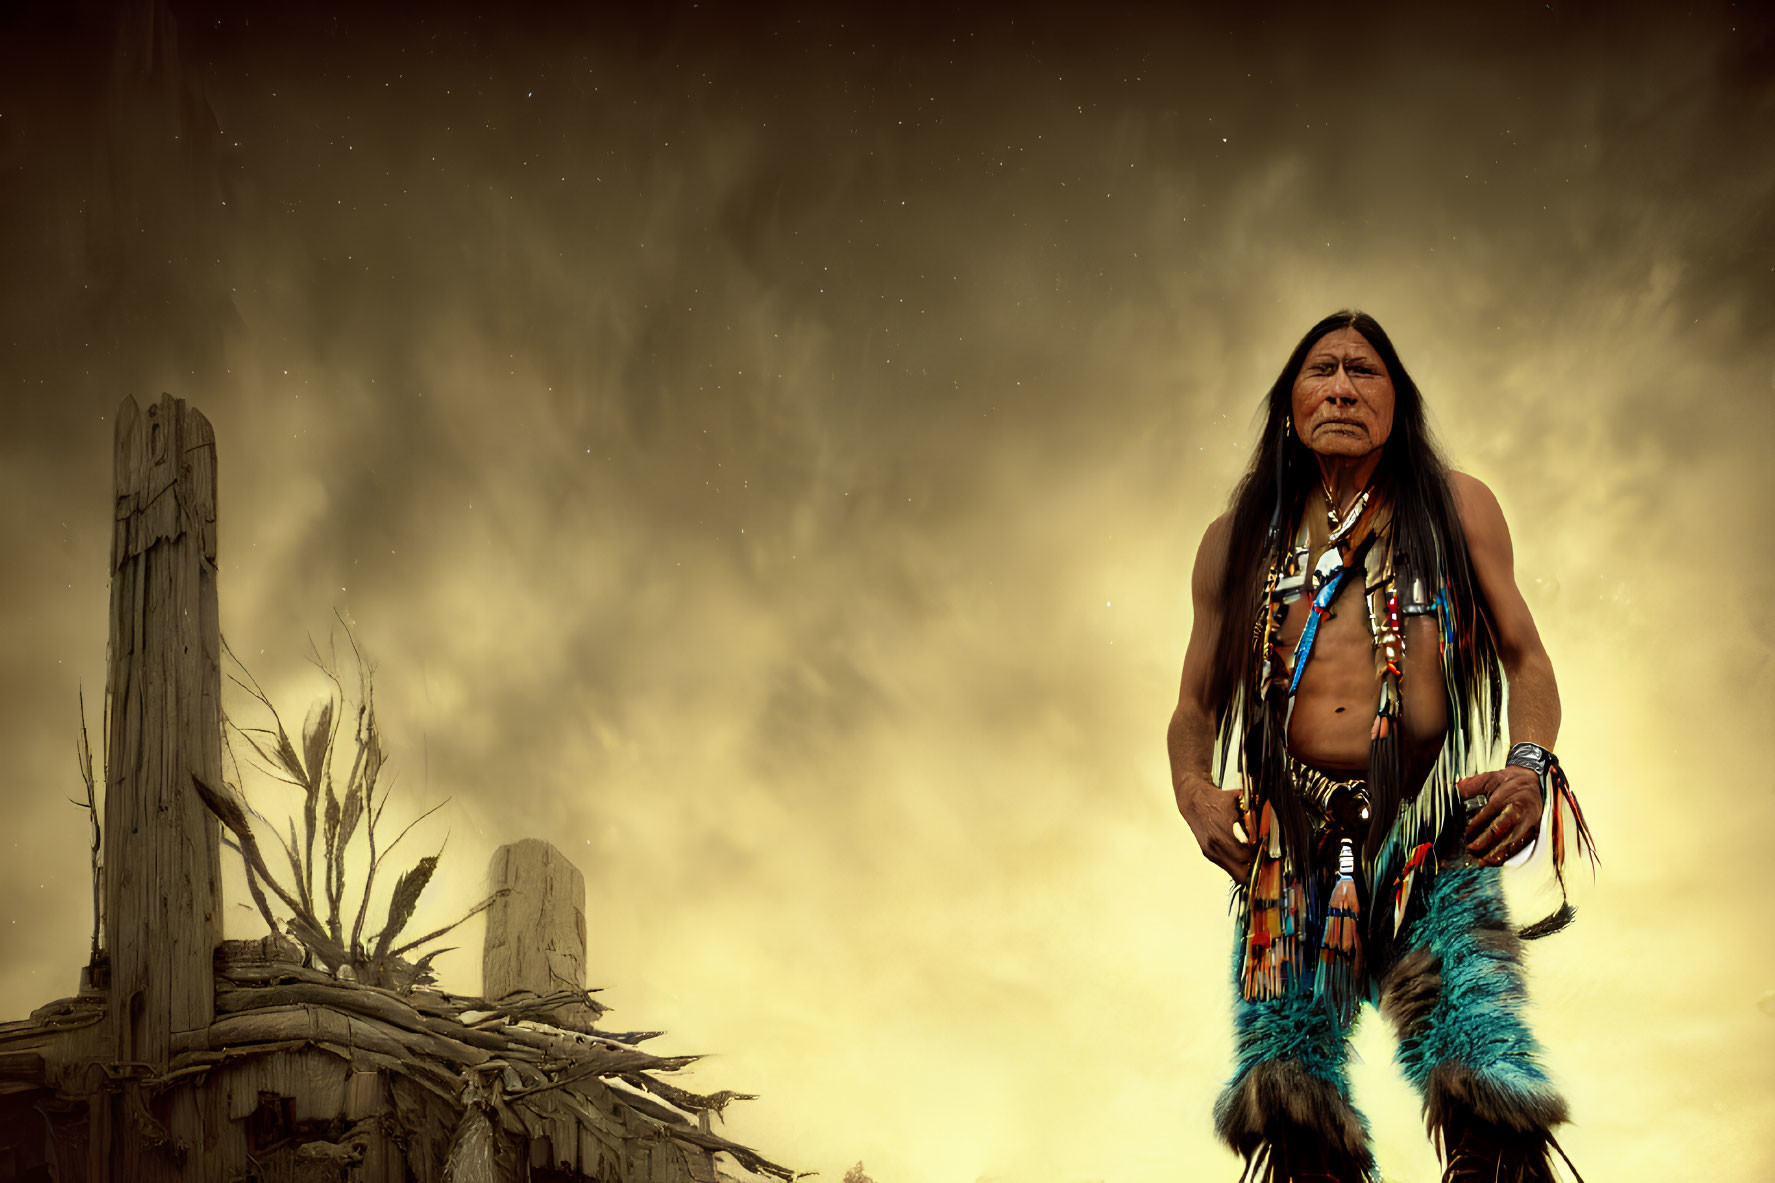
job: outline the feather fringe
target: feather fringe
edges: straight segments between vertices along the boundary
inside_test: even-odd
[[[1560,891],[1561,901],[1555,911],[1538,921],[1522,926],[1518,934],[1525,940],[1540,939],[1561,931],[1575,920],[1576,908],[1570,904],[1564,869],[1569,835],[1578,852],[1590,860],[1593,876],[1599,863],[1594,840],[1575,795],[1563,770],[1555,759],[1541,777],[1541,787],[1547,811],[1543,826],[1551,843],[1551,861],[1555,879]]]
[[[1582,1177],[1547,1125],[1525,1128],[1515,1128],[1492,1122],[1469,1112],[1454,1116],[1447,1126],[1433,1130],[1437,1152],[1446,1165],[1441,1183],[1558,1183],[1559,1176],[1552,1157],[1556,1152],[1576,1183],[1583,1183]]]
[[[1272,803],[1263,802],[1255,840],[1257,850],[1247,897],[1244,946],[1239,987],[1245,999],[1269,999],[1293,992],[1301,978],[1305,940],[1303,895],[1298,880],[1288,873],[1281,832]]]
[[[1239,1178],[1239,1183],[1381,1183],[1371,1165],[1312,1146],[1304,1147],[1285,1141],[1265,1140],[1249,1155]]]
[[[1566,928],[1576,919],[1577,909],[1567,901],[1562,901],[1559,907],[1551,914],[1539,921],[1522,926],[1518,931],[1519,937],[1524,940],[1535,940],[1556,934]]]

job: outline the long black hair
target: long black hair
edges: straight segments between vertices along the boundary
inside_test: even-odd
[[[1309,349],[1329,333],[1348,328],[1362,335],[1384,362],[1395,393],[1392,427],[1373,478],[1374,489],[1391,500],[1394,567],[1402,601],[1420,586],[1427,597],[1446,585],[1452,605],[1455,637],[1445,660],[1452,726],[1464,746],[1484,731],[1494,743],[1499,732],[1503,682],[1490,607],[1476,580],[1448,483],[1448,468],[1428,429],[1422,396],[1382,327],[1366,313],[1344,309],[1322,319],[1302,336],[1266,396],[1263,429],[1249,466],[1232,496],[1230,537],[1220,590],[1222,610],[1210,676],[1210,701],[1215,711],[1223,770],[1237,731],[1241,731],[1246,774],[1255,776],[1260,798],[1270,800],[1282,824],[1283,837],[1312,892],[1307,820],[1293,793],[1282,791],[1285,703],[1263,701],[1257,677],[1253,630],[1270,565],[1290,545],[1308,500],[1321,485],[1317,459],[1292,429],[1292,389]],[[1403,786],[1397,738],[1371,747],[1369,787],[1372,813],[1364,854],[1373,861],[1410,786]]]

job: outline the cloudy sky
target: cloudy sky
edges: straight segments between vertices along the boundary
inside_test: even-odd
[[[499,843],[546,836],[586,873],[593,982],[623,1027],[667,1029],[661,1048],[710,1053],[685,1084],[756,1092],[727,1129],[781,1161],[834,1178],[859,1159],[879,1183],[1128,1183],[1235,1175],[1207,1114],[1228,1065],[1225,885],[1174,812],[1162,743],[1190,618],[1186,586],[1196,543],[1250,454],[1255,406],[1300,332],[1331,308],[1360,305],[1390,328],[1455,464],[1492,484],[1514,529],[1519,577],[1556,663],[1566,711],[1559,747],[1607,859],[1575,929],[1530,953],[1536,1024],[1577,1119],[1563,1142],[1590,1179],[1765,1179],[1775,1172],[1775,968],[1765,871],[1775,803],[1763,740],[1772,717],[1766,526],[1775,417],[1775,61],[1768,18],[1726,3],[1620,9],[1535,3],[1387,15],[965,5],[942,14],[682,5],[566,17],[455,6],[241,15],[237,5],[9,5],[0,16],[0,572],[1,1018],[72,992],[90,928],[86,816],[70,804],[81,685],[95,725],[105,663],[111,424],[123,396],[188,398],[218,435],[221,627],[291,716],[324,688],[302,656],[340,612],[372,656],[397,779],[391,815],[449,802],[411,838],[413,856],[449,842],[419,923],[447,921],[478,897]],[[1437,1175],[1383,1024],[1370,1015],[1357,1037],[1356,1089],[1391,1180]],[[439,961],[448,988],[478,989],[478,928]],[[1525,911],[1544,900],[1533,870],[1511,881]],[[263,931],[234,895],[230,935]]]

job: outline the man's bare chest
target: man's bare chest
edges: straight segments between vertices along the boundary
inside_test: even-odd
[[[1281,618],[1272,638],[1293,695],[1310,695],[1319,687],[1334,685],[1343,698],[1365,689],[1376,695],[1391,669],[1409,709],[1413,700],[1440,702],[1444,692],[1437,618],[1429,606],[1401,594],[1396,582],[1388,538],[1383,534],[1352,552],[1347,546],[1341,554],[1321,529],[1303,529],[1275,587],[1272,610],[1279,605]]]
[[[1286,603],[1284,616],[1278,636],[1281,650],[1290,659],[1290,667],[1304,655],[1298,652],[1302,634],[1309,620],[1317,617],[1305,674],[1320,665],[1343,667],[1358,663],[1372,678],[1375,674],[1375,636],[1367,592],[1365,568],[1345,572],[1340,585],[1322,610],[1313,603],[1310,578],[1298,597]],[[1311,554],[1311,559],[1316,563],[1320,554]]]

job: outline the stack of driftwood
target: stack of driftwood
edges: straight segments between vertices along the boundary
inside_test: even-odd
[[[105,995],[94,991],[44,1006],[25,1021],[0,1024],[0,1181],[38,1179],[67,1183],[158,1175],[219,1182],[363,1180],[367,1183],[580,1183],[760,1183],[793,1178],[793,1172],[711,1131],[710,1119],[743,1094],[699,1095],[660,1079],[697,1057],[652,1055],[638,1046],[659,1032],[606,1032],[591,1021],[606,1011],[586,990],[512,991],[496,1002],[419,986],[404,992],[344,981],[304,966],[295,943],[271,936],[259,941],[227,941],[215,951],[215,1019],[205,1030],[177,1035],[166,1068],[111,1062],[84,1044],[105,1025]],[[118,1170],[107,1149],[119,1122],[148,1148],[141,1176]]]

